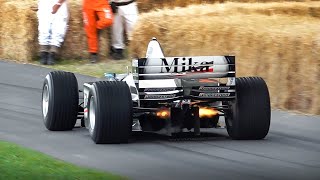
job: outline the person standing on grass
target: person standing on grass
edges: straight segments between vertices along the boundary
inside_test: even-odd
[[[56,56],[60,47],[64,40],[65,35],[68,27],[69,14],[66,0],[38,0],[38,7],[33,9],[37,11],[37,15],[39,23],[38,30],[39,31],[38,38],[39,43],[40,47],[39,52],[40,50],[40,63],[43,64],[53,65],[55,62]]]
[[[84,26],[87,37],[88,46],[88,50],[90,54],[90,59],[92,63],[95,63],[98,59],[98,31],[111,26],[113,22],[113,14],[110,6],[108,2],[108,0],[83,0],[83,14]]]
[[[124,31],[125,30],[127,36],[130,41],[130,34],[132,31],[134,26],[138,19],[138,12],[137,3],[133,0],[112,0],[111,4],[114,15],[114,22],[112,26],[112,30],[111,39],[112,41],[110,49],[110,55],[113,59],[118,60],[125,58],[123,52],[125,48],[125,44]]]

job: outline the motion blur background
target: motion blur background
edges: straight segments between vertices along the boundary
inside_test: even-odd
[[[163,48],[166,56],[228,55],[236,55],[237,76],[262,76],[268,84],[273,108],[293,111],[303,113],[320,115],[320,1],[303,0],[299,1],[255,0],[236,0],[232,1],[202,0],[137,0],[140,13],[139,20],[132,35],[129,50],[129,57],[144,57],[147,44],[152,37],[157,37]],[[0,0],[0,59],[9,59],[24,62],[33,61],[37,55],[38,48],[37,37],[37,21],[36,12],[32,11],[31,7],[37,4],[37,0]],[[87,44],[82,22],[81,0],[69,0],[70,14],[69,28],[61,54],[62,58],[75,60],[87,57]],[[109,48],[109,34],[107,29],[100,38],[101,55],[107,56]]]

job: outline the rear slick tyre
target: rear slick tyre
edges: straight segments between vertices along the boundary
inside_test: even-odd
[[[43,85],[42,98],[42,112],[44,120],[45,127],[49,130],[54,131],[64,131],[73,129],[77,119],[78,107],[79,98],[78,89],[78,85],[77,80],[74,74],[69,72],[54,71],[49,73],[46,77]]]
[[[132,130],[132,100],[130,91],[128,86],[125,82],[117,81],[100,81],[94,83],[91,91],[88,104],[89,118],[89,130],[91,137],[96,144],[109,144],[128,143],[129,138]]]
[[[229,103],[230,110],[227,114],[226,119],[227,130],[229,135],[232,139],[243,140],[256,140],[265,138],[269,131],[271,111],[270,106],[270,99],[267,85],[263,79],[259,77],[243,77],[239,78],[236,78],[236,101]]]

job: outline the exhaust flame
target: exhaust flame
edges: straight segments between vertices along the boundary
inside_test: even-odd
[[[217,115],[218,115],[218,111],[212,108],[205,107],[201,107],[200,109],[199,107],[199,117],[202,118],[211,118]],[[170,115],[170,113],[168,109],[163,109],[161,110],[157,112],[156,111],[156,116],[160,117],[161,118],[168,118]]]
[[[165,118],[169,117],[169,111],[167,110],[162,110],[156,113],[156,114],[158,117]]]
[[[218,111],[214,110],[216,109],[206,108],[199,108],[199,114],[200,118],[201,118],[205,117],[210,118],[214,116],[218,115]]]

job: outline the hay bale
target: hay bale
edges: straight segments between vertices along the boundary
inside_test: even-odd
[[[27,2],[25,1],[17,3],[14,1],[0,1],[1,6],[0,11],[1,19],[0,28],[1,38],[0,43],[1,49],[0,54],[0,58],[11,59],[26,61],[32,59],[34,50],[37,44],[35,40],[34,35],[36,32],[35,26],[36,18],[33,11],[28,8],[32,2]]]
[[[237,61],[237,74],[240,76],[262,76],[267,82],[271,96],[271,101],[273,108],[277,108],[315,114],[320,114],[320,88],[319,84],[320,76],[320,37],[319,33],[320,25],[320,20],[307,15],[302,17],[299,10],[295,16],[289,16],[282,13],[284,11],[275,11],[279,14],[267,15],[263,15],[260,10],[258,12],[248,5],[248,11],[253,13],[245,14],[236,10],[237,6],[233,3],[226,4],[189,6],[188,8],[176,8],[173,10],[166,10],[142,14],[138,23],[132,35],[133,37],[130,48],[131,55],[135,57],[145,57],[147,43],[153,36],[157,37],[162,44],[166,56],[186,56],[209,55],[224,55],[231,54],[236,55]],[[320,7],[320,2],[311,2],[303,5],[295,3],[294,8],[308,9],[310,7]],[[266,7],[276,9],[289,5],[285,3],[273,3],[273,5],[268,4]],[[265,5],[256,6],[260,8]]]
[[[320,16],[320,12],[319,14],[320,8],[319,1],[312,1],[308,2],[290,2],[292,3],[285,2],[279,3],[275,2],[260,4],[262,3],[230,3],[228,4],[228,8],[233,10],[234,11],[246,14],[261,14],[270,16],[271,15],[276,15],[297,16],[307,16],[319,18]]]
[[[148,12],[153,10],[166,8],[185,7],[190,5],[201,4],[211,4],[216,3],[235,2],[247,3],[264,2],[308,2],[313,0],[311,0],[137,0],[138,6],[140,12]],[[318,0],[314,0],[315,1],[320,1]]]
[[[3,55],[2,56],[3,53],[2,40],[2,36],[0,36],[0,59]],[[2,32],[1,30],[2,28],[2,24],[0,20],[0,34]],[[2,5],[4,1],[5,0],[0,0],[0,5]],[[1,8],[0,10],[0,17],[4,16],[2,14]]]

